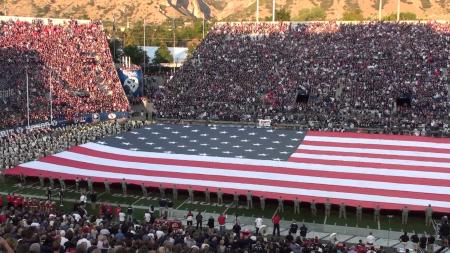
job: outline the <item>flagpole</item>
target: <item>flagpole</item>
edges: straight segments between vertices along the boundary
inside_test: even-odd
[[[53,114],[52,99],[52,73],[50,70],[50,93],[49,91],[50,95],[50,123],[54,122],[53,121]]]
[[[382,18],[382,1],[384,0],[379,0],[379,11],[378,16],[380,22]]]
[[[143,42],[144,48],[144,63],[143,61],[144,69],[143,76],[145,76],[146,68],[146,51],[147,53],[146,48],[146,20],[144,17],[144,25],[143,29],[144,37],[144,44]]]
[[[30,126],[30,116],[29,99],[29,83],[28,72],[28,68],[26,68],[26,93],[27,99],[26,97],[27,109],[27,126]]]
[[[276,5],[275,0],[273,0],[273,4],[272,17],[272,22],[275,22],[276,18],[275,20],[275,13]]]
[[[256,22],[259,22],[259,0],[256,0]]]

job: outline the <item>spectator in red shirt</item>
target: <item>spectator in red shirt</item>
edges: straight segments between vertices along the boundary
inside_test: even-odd
[[[277,231],[277,236],[280,236],[280,223],[281,217],[277,214],[276,213],[274,217],[273,215],[272,221],[274,226],[273,231],[273,235],[275,235],[275,231]]]
[[[225,214],[221,214],[218,218],[219,227],[219,231],[222,236],[225,232],[225,228],[226,216]]]
[[[7,203],[8,207],[11,207],[13,204],[13,196],[10,194],[8,194],[6,198],[7,198]]]
[[[114,216],[118,219],[119,218],[119,214],[121,211],[121,207],[119,204],[114,210]]]

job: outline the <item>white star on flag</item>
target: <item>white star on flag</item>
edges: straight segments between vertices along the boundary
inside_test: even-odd
[[[161,147],[154,147],[154,149],[161,150],[163,148]]]
[[[164,127],[164,129],[169,130],[173,128],[170,127]]]
[[[151,142],[147,142],[146,145],[153,145],[155,144]]]
[[[170,141],[172,142],[167,142],[170,144],[176,144],[178,142]]]
[[[268,156],[266,154],[262,153],[263,154],[258,154],[258,156]]]
[[[235,158],[238,158],[242,159],[244,157],[242,156],[235,156]]]
[[[190,142],[195,143],[198,141],[196,140],[190,140]]]
[[[239,129],[237,130],[239,131],[245,131],[245,128],[241,128]]]
[[[183,128],[190,128],[190,126],[188,125],[183,125]]]
[[[266,150],[274,150],[274,148],[272,147],[267,147]]]
[[[210,138],[210,140],[218,140],[218,138]]]
[[[279,158],[275,158],[272,160],[277,161],[281,161],[281,159]]]
[[[130,134],[138,135],[140,133],[133,131],[129,133],[132,133]]]
[[[153,128],[149,127],[146,127],[143,129],[147,130],[151,130]]]
[[[255,146],[261,146],[263,144],[257,143],[252,144]]]
[[[175,134],[179,134],[179,132],[178,131],[174,131],[171,133]]]
[[[209,134],[204,134],[206,133],[199,135],[203,137],[209,136],[207,135]]]
[[[117,136],[114,138],[122,140],[123,139],[125,138],[121,136]]]
[[[97,142],[97,143],[102,145],[106,144],[106,142],[100,141]]]
[[[244,140],[241,140],[241,142],[248,142],[250,141],[246,139],[242,139]]]
[[[144,137],[138,137],[139,140],[146,140],[148,138]]]
[[[266,137],[260,137],[260,139],[265,140],[269,138]]]
[[[198,155],[203,156],[207,156],[207,154],[205,153],[201,153]]]
[[[293,148],[295,146],[291,145],[288,145],[285,147],[289,148]]]
[[[229,143],[230,142],[220,142],[220,143],[225,145]]]
[[[172,154],[171,153],[173,152],[171,151],[164,151],[164,153]]]
[[[220,134],[225,134],[229,132],[226,131],[221,131]]]
[[[211,147],[211,149],[216,150],[220,149],[217,147]]]
[[[285,134],[280,134],[277,136],[284,137],[287,135]]]
[[[159,138],[165,140],[168,139],[167,137],[163,136]]]
[[[181,148],[185,148],[187,146],[183,145],[178,145],[177,147]]]
[[[279,153],[283,154],[287,154],[289,153],[285,151],[283,151]]]
[[[249,149],[247,149],[243,151],[247,152],[253,152],[255,150]]]
[[[187,139],[189,137],[187,136],[180,136],[180,138]]]
[[[237,138],[239,136],[233,135],[231,136],[229,137],[231,138]]]
[[[202,146],[208,146],[210,144],[204,143],[199,144]]]
[[[301,139],[294,138],[290,140],[294,141],[299,141]]]
[[[139,148],[130,148],[130,150],[135,151],[139,150],[137,149]]]
[[[132,145],[128,142],[122,142],[122,144],[127,146]]]
[[[240,148],[242,146],[237,145],[235,145],[231,147],[235,148]]]
[[[279,144],[281,142],[279,141],[272,141],[272,143]]]
[[[200,130],[194,129],[190,131],[193,132],[195,133],[199,131]]]
[[[230,154],[232,152],[228,151],[223,151],[222,153],[226,154]]]
[[[252,133],[247,134],[253,136],[257,134],[254,132],[250,132]]]
[[[159,135],[159,132],[152,132],[152,134],[157,135]]]
[[[195,149],[188,149],[187,151],[191,152],[195,152],[197,150]]]
[[[270,133],[274,132],[274,130],[270,129],[266,131]]]

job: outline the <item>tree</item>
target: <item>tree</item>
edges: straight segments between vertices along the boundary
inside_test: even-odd
[[[161,43],[160,47],[156,50],[154,60],[153,58],[153,62],[154,64],[167,63],[173,62],[173,57],[166,44],[165,43]]]
[[[284,8],[283,9],[275,11],[275,17],[276,21],[289,21],[291,20],[291,16],[290,11],[289,11]],[[265,18],[266,21],[272,21],[272,16],[270,16]]]
[[[192,56],[197,46],[195,43],[190,43],[188,47],[187,56],[187,58],[193,57]]]
[[[400,12],[400,20],[416,20],[417,18],[416,14],[411,12]],[[396,21],[397,19],[397,14],[395,13],[391,13],[390,15],[386,16],[383,17],[383,20],[388,21]]]
[[[359,10],[349,11],[345,12],[342,19],[345,21],[360,21],[364,20],[363,14],[361,10],[357,9]]]
[[[113,61],[116,63],[118,63],[120,58],[122,55],[123,50],[122,49],[122,43],[116,38],[112,38],[108,41],[109,45],[110,51],[113,58]]]
[[[124,48],[124,53],[125,55],[130,57],[132,63],[138,65],[140,65],[144,63],[144,55],[147,53],[136,45],[129,45]],[[145,56],[145,58],[148,64],[148,56]]]
[[[326,13],[324,9],[320,7],[314,7],[312,8],[302,9],[299,11],[298,18],[296,18],[300,21],[321,21],[326,19]]]

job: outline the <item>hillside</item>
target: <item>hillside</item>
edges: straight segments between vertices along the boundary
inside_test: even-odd
[[[130,22],[146,19],[153,23],[161,23],[169,17],[173,17],[189,19],[195,17],[200,18],[204,16],[209,19],[233,21],[254,20],[256,0],[0,0],[3,4],[0,8],[3,13],[6,9],[7,15],[88,19],[101,19],[105,21],[112,21],[114,14],[117,22],[123,25],[127,23],[127,17]],[[340,19],[345,11],[360,9],[365,17],[377,18],[378,0],[277,0],[277,8],[285,8],[290,10],[292,18],[296,16],[300,9],[320,6],[325,9],[329,20]],[[450,19],[450,0],[401,0],[401,12],[415,12],[419,19]],[[272,0],[260,0],[260,14],[262,18],[271,15]],[[383,0],[383,14],[387,15],[396,11],[397,0]]]

